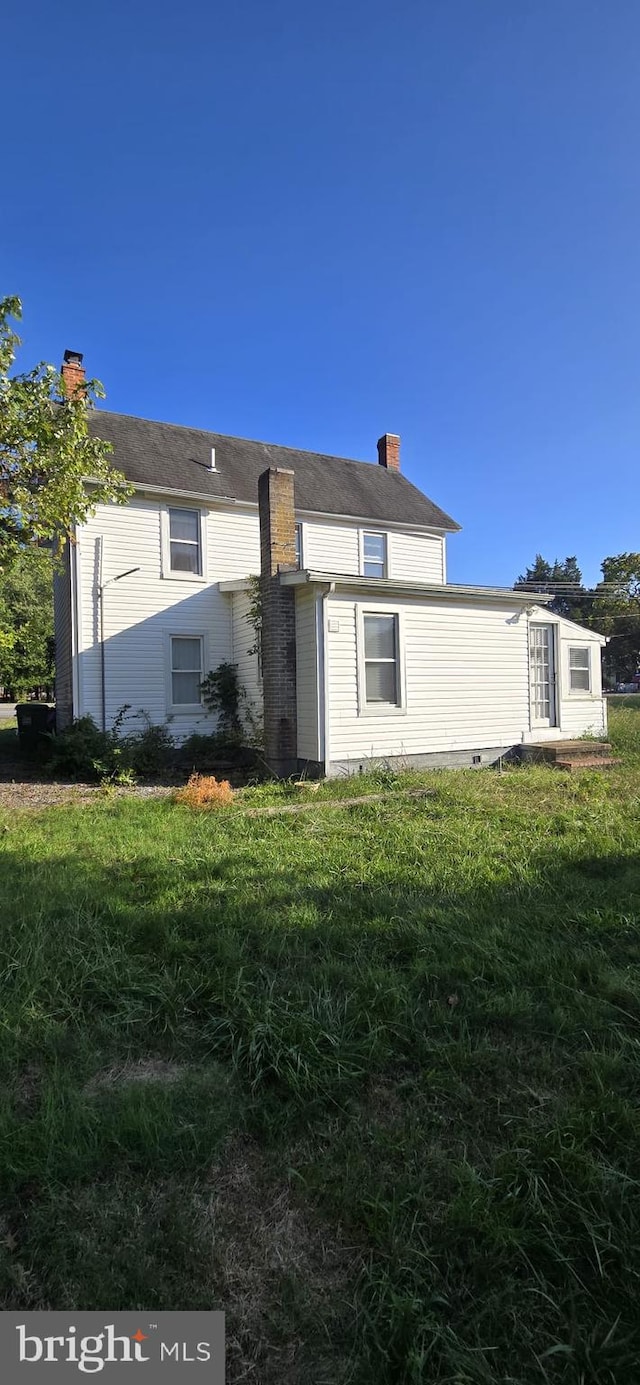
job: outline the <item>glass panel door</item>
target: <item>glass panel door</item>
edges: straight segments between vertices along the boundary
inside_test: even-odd
[[[553,626],[546,624],[531,624],[530,629],[530,689],[532,726],[551,727],[556,725],[555,684],[554,639]]]

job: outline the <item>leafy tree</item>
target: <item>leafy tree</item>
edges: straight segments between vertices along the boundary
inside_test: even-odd
[[[640,553],[630,552],[605,558],[601,564],[602,580],[597,587],[593,608],[593,626],[611,638],[604,654],[605,670],[611,682],[628,681],[634,676],[640,663]]]
[[[82,382],[67,395],[62,376],[53,366],[42,362],[25,374],[10,375],[20,341],[10,323],[21,318],[21,301],[15,297],[0,299],[0,570],[6,568],[24,546],[62,534],[69,534],[75,522],[83,522],[101,501],[125,502],[131,492],[123,477],[109,466],[110,445],[88,433],[88,416],[95,399],[105,395],[98,381]]]
[[[518,577],[515,587],[556,594],[549,608],[559,615],[585,625],[589,622],[592,599],[583,587],[582,574],[575,556],[568,556],[562,561],[556,558],[552,565],[541,554],[537,554],[533,565],[527,568],[526,572]]]
[[[30,689],[50,685],[53,677],[53,632],[52,557],[47,549],[32,546],[23,548],[10,564],[0,571],[0,627],[6,638],[0,646],[0,683],[13,698],[18,698]]]

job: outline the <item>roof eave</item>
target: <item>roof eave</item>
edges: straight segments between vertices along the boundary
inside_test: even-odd
[[[368,594],[375,592],[387,594],[407,595],[464,600],[475,599],[519,606],[533,609],[535,605],[546,605],[554,599],[552,594],[536,594],[536,599],[533,603],[530,595],[510,588],[484,587],[472,585],[423,583],[401,579],[369,577],[340,574],[305,569],[281,571],[279,575],[281,585],[302,586],[307,584],[332,585],[335,589],[352,590],[365,590]]]

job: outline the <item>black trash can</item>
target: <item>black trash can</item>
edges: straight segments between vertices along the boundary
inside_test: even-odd
[[[43,747],[43,737],[54,731],[55,727],[55,708],[46,703],[28,702],[16,704],[16,712],[19,744],[21,751],[32,754]]]

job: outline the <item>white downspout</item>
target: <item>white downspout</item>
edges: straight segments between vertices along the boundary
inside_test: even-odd
[[[320,750],[326,776],[330,762],[330,710],[328,644],[328,599],[335,591],[335,582],[331,582],[324,590],[322,594],[320,631],[321,639],[319,650],[319,659],[318,678],[320,701],[320,708],[319,725],[321,736]]]

